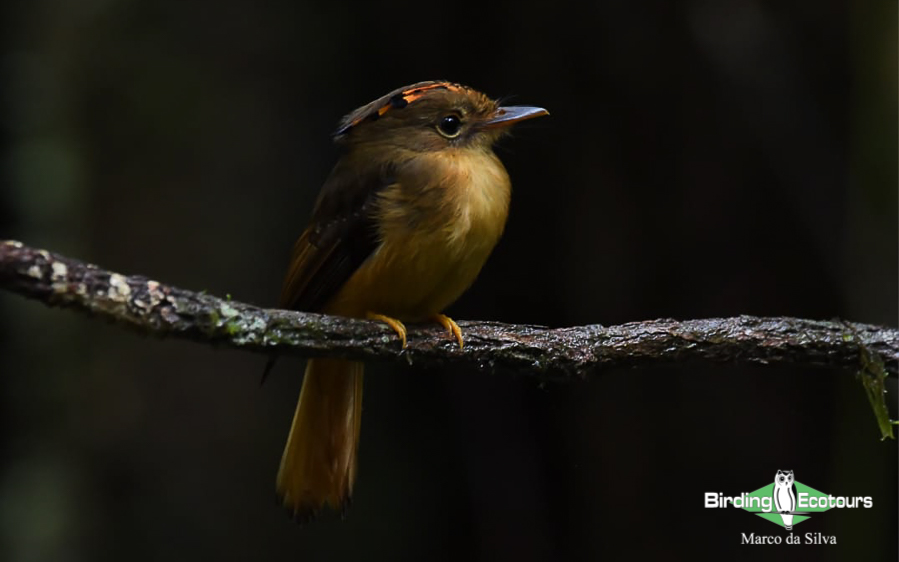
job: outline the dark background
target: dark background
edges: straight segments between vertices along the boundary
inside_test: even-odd
[[[337,157],[328,137],[341,115],[401,85],[427,79],[452,79],[519,103],[545,106],[553,116],[523,125],[497,149],[515,184],[506,235],[473,288],[448,312],[455,317],[558,326],[745,314],[847,319],[897,325],[896,3],[869,0],[792,2],[720,0],[565,3],[408,3],[220,2],[45,0],[3,3],[3,182],[0,198],[0,237],[11,237],[123,272],[274,307],[292,243],[306,223],[316,192]],[[895,560],[897,555],[897,443],[882,441],[861,386],[851,372],[793,367],[682,366],[611,371],[588,383],[562,385],[452,371],[368,369],[356,500],[345,522],[332,515],[300,529],[274,503],[274,479],[301,382],[302,360],[284,360],[260,390],[261,356],[143,338],[95,320],[0,293],[0,560],[548,560],[677,558]],[[872,510],[836,510],[812,517],[794,530],[837,536],[838,546],[740,546],[741,533],[786,536],[786,531],[743,511],[702,509],[704,492],[748,493],[771,482],[777,469],[793,469],[799,482],[838,496],[873,496]]]

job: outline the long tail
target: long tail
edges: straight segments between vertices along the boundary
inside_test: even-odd
[[[292,426],[283,455],[277,479],[277,491],[281,501],[300,522],[311,520],[326,503],[343,512],[349,505],[356,472],[356,457],[360,430],[363,372],[363,363],[330,359],[314,359],[309,361]]]

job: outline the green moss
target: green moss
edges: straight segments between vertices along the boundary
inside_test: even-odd
[[[233,336],[243,331],[241,324],[238,322],[226,322],[224,326],[226,332],[229,336]]]
[[[210,324],[212,328],[210,331],[214,331],[220,324],[221,318],[217,311],[211,310],[209,316]]]
[[[859,344],[861,368],[858,374],[876,418],[883,439],[895,439],[893,427],[897,423],[890,420],[889,413],[885,398],[886,392],[884,382],[887,376],[883,362],[879,355],[869,349],[866,346]]]

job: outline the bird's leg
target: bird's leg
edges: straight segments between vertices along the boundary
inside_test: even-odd
[[[460,328],[454,320],[443,314],[435,314],[430,316],[431,320],[440,324],[455,338],[461,350],[463,348],[464,344],[462,333]]]
[[[400,320],[383,315],[370,312],[366,312],[366,318],[370,320],[380,321],[385,323],[393,330],[397,333],[401,341],[403,350],[407,347],[406,333],[407,333],[405,326]]]

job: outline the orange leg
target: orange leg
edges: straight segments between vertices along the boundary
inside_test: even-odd
[[[430,317],[430,319],[442,325],[457,341],[461,350],[464,346],[464,343],[462,333],[460,327],[450,318],[442,314],[435,314]]]
[[[385,323],[396,332],[400,339],[404,350],[407,346],[406,329],[403,323],[396,319],[383,315],[370,312],[366,312],[366,318],[370,320],[380,321]]]

